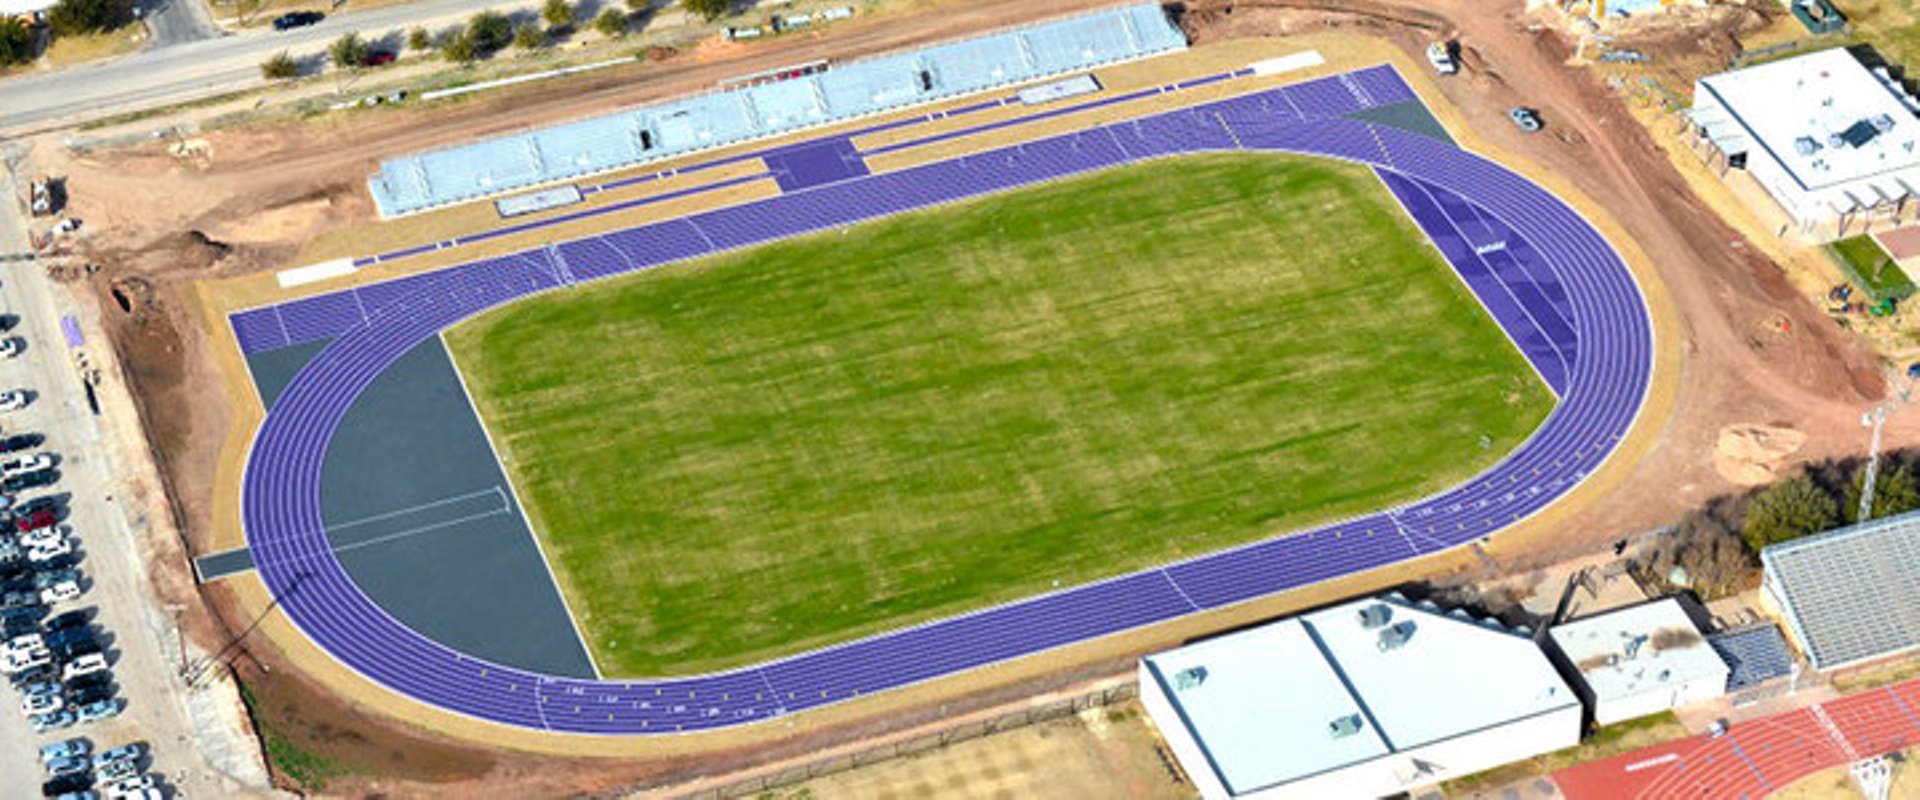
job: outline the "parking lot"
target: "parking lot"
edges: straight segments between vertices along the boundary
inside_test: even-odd
[[[0,441],[25,433],[44,437],[30,452],[46,454],[54,471],[35,471],[53,480],[41,486],[17,488],[15,503],[48,497],[62,531],[71,537],[71,568],[79,574],[77,597],[48,596],[35,624],[43,640],[50,669],[81,659],[96,646],[107,665],[107,682],[95,674],[93,693],[110,692],[119,710],[111,717],[43,733],[34,733],[22,708],[21,691],[0,689],[0,797],[38,797],[48,776],[41,763],[42,747],[77,736],[88,739],[92,754],[136,741],[148,745],[136,763],[154,777],[154,792],[131,795],[154,797],[243,797],[266,782],[256,754],[249,770],[246,749],[253,747],[231,709],[207,692],[188,691],[182,667],[205,660],[203,655],[183,650],[171,609],[159,607],[150,590],[142,537],[153,533],[145,528],[145,510],[116,493],[124,468],[117,464],[113,436],[127,437],[134,422],[128,413],[100,415],[91,406],[77,354],[98,351],[102,342],[72,343],[60,324],[66,300],[39,267],[28,261],[0,266],[0,314],[18,318],[12,330],[0,336],[19,336],[25,346],[16,357],[0,358],[0,392],[24,388],[32,397],[25,407],[0,413]],[[19,252],[21,239],[14,208],[0,208],[0,252]],[[92,632],[54,635],[43,623],[69,611],[83,611],[84,624],[68,627]],[[62,684],[58,673],[42,678],[40,689],[71,697],[78,684]],[[35,648],[22,646],[15,666],[37,659]],[[41,535],[46,554],[58,552],[52,537]],[[31,563],[27,577],[42,571],[43,563]],[[21,524],[11,520],[2,529],[12,534]],[[95,789],[112,798],[104,780]]]

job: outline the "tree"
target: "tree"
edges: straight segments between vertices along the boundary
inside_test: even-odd
[[[1770,545],[1794,539],[1837,526],[1842,519],[1835,497],[1820,487],[1808,475],[1802,474],[1762,490],[1750,502],[1741,535],[1755,553]]]
[[[1877,519],[1920,509],[1920,485],[1910,468],[1904,465],[1895,466],[1883,462],[1882,467],[1876,478],[1872,514],[1872,518]],[[1842,511],[1846,521],[1850,523],[1858,522],[1858,513],[1865,469],[1863,465],[1855,473],[1842,498]]]
[[[467,28],[467,36],[477,54],[489,54],[505,47],[511,42],[515,34],[513,22],[502,13],[491,11],[484,11],[471,16]]]
[[[546,43],[547,36],[537,23],[528,23],[517,28],[514,34],[513,43],[518,49],[529,52],[537,50]]]
[[[0,19],[0,65],[25,63],[34,60],[37,37],[32,29],[16,18]]]
[[[270,80],[284,80],[296,77],[299,71],[297,62],[286,51],[282,51],[262,63],[260,69],[263,77]]]
[[[425,51],[431,49],[432,41],[428,32],[423,27],[415,27],[409,31],[407,39],[407,47],[414,51]]]
[[[732,0],[682,0],[682,5],[687,11],[698,14],[709,21],[713,20],[725,15],[731,11]]]
[[[449,61],[460,64],[470,64],[478,58],[480,53],[472,37],[467,32],[461,31],[450,36],[441,44],[442,55]]]
[[[625,4],[630,12],[638,14],[651,11],[653,0],[625,0]]]
[[[541,11],[541,17],[551,29],[563,29],[572,25],[575,19],[576,9],[566,0],[546,0]]]
[[[337,69],[356,69],[364,63],[370,50],[369,46],[357,33],[349,32],[341,36],[329,45],[328,51],[329,57]]]
[[[627,18],[625,14],[615,9],[608,8],[596,17],[593,23],[594,30],[609,38],[617,38],[623,36],[627,29]]]
[[[65,35],[111,31],[130,23],[133,19],[133,0],[60,0],[48,10],[48,18],[57,33]]]

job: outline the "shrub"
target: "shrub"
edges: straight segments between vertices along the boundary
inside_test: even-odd
[[[468,64],[479,58],[480,52],[472,37],[465,32],[460,32],[448,37],[441,47],[443,56],[449,61],[461,64]]]
[[[698,14],[710,21],[725,15],[731,10],[733,0],[682,0],[682,5],[687,11]]]
[[[518,28],[514,33],[513,44],[518,48],[524,51],[535,51],[545,44],[547,36],[537,23],[529,23]]]
[[[369,45],[356,33],[350,32],[343,35],[330,44],[328,51],[329,58],[337,69],[354,69],[360,67],[367,57],[370,50]]]
[[[133,0],[60,0],[48,10],[48,18],[57,33],[64,34],[88,33],[109,31],[124,26],[133,20]]]
[[[1803,474],[1766,488],[1752,499],[1742,530],[1743,538],[1755,553],[1770,545],[1794,539],[1834,527],[1842,520],[1836,497]]]
[[[546,0],[541,11],[541,17],[550,28],[565,28],[571,25],[574,21],[576,10],[567,0]]]
[[[1920,485],[1909,466],[1883,463],[1876,478],[1871,518],[1877,519],[1920,509]],[[1858,513],[1865,470],[1862,466],[1855,473],[1842,498],[1842,511],[1847,523],[1858,522]]]
[[[262,63],[260,69],[263,77],[270,80],[283,80],[297,77],[299,70],[297,62],[286,51],[282,51]]]
[[[477,54],[492,53],[508,45],[515,35],[512,21],[502,13],[491,11],[483,11],[470,18],[466,33]]]
[[[615,38],[625,35],[627,28],[627,18],[625,14],[615,9],[607,9],[595,18],[593,26],[596,31],[609,38]]]
[[[0,19],[0,65],[25,63],[34,59],[37,37],[33,30],[17,19]]]
[[[407,46],[410,50],[419,51],[425,51],[432,48],[432,41],[428,32],[423,27],[415,27],[409,31],[407,39]]]

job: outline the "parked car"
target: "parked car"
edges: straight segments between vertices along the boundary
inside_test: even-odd
[[[54,466],[53,457],[46,453],[33,453],[0,462],[0,474],[11,476],[50,469]]]
[[[139,764],[136,760],[123,760],[110,762],[96,769],[96,776],[98,780],[109,782],[120,781],[136,777],[142,774]]]
[[[75,724],[77,717],[72,710],[63,709],[55,712],[29,717],[29,723],[35,733],[43,734],[69,727]]]
[[[25,340],[17,336],[11,336],[0,340],[0,358],[10,359],[15,357],[24,351]]]
[[[100,769],[111,763],[122,761],[138,762],[147,749],[143,742],[134,742],[115,747],[101,752],[93,756],[93,765],[95,769]]]
[[[374,49],[368,51],[362,61],[362,67],[373,67],[382,66],[393,63],[397,58],[397,53],[391,50],[381,49]]]
[[[74,553],[71,539],[62,538],[48,544],[30,546],[28,553],[28,560],[33,563],[42,564]]]
[[[81,576],[76,570],[68,569],[48,570],[37,573],[33,576],[32,584],[35,589],[45,589],[63,582],[77,582]]]
[[[58,712],[67,706],[64,698],[57,694],[39,694],[22,696],[20,706],[22,715],[30,717]]]
[[[80,773],[53,778],[42,785],[43,794],[47,797],[55,797],[71,793],[84,791],[90,789],[94,782],[92,776],[86,773]]]
[[[48,773],[55,777],[91,771],[91,761],[83,756],[74,756],[55,759],[42,763]]]
[[[16,513],[14,522],[16,531],[23,533],[51,526],[59,522],[56,512],[51,509],[36,509],[24,514]]]
[[[71,533],[70,527],[58,524],[18,535],[18,541],[29,548],[53,546],[67,539]]]
[[[65,665],[62,672],[62,679],[70,681],[77,677],[107,670],[109,666],[104,656],[96,653],[74,659]]]
[[[114,682],[110,671],[100,671],[77,676],[66,681],[64,686],[67,691],[77,691],[85,688],[97,686],[109,686]]]
[[[0,480],[0,490],[15,492],[52,485],[58,481],[59,475],[58,471],[49,469],[36,472],[25,473],[6,477]]]
[[[97,641],[90,638],[87,639],[53,646],[49,648],[53,656],[65,662],[90,655],[102,654],[102,647]]]
[[[1542,122],[1537,112],[1531,108],[1523,107],[1516,107],[1509,110],[1509,118],[1517,126],[1525,132],[1536,132],[1542,129]]]
[[[325,14],[317,11],[294,11],[282,15],[274,19],[272,25],[275,31],[287,31],[316,24],[325,18]]]
[[[83,593],[79,583],[71,581],[57,583],[42,590],[39,596],[40,601],[50,605],[67,602],[78,599]]]
[[[12,507],[12,513],[17,516],[30,514],[45,511],[53,512],[57,511],[59,504],[52,496],[41,496],[22,502]]]
[[[46,630],[53,631],[90,625],[91,609],[75,609],[47,618],[43,624]]]
[[[23,451],[37,447],[44,442],[44,437],[38,434],[18,434],[11,436],[0,438],[0,453],[10,453]]]
[[[63,691],[63,687],[60,683],[44,678],[40,678],[30,681],[24,682],[15,688],[24,696],[40,696],[58,694]]]
[[[76,714],[78,721],[82,723],[87,723],[107,719],[118,715],[122,709],[120,701],[116,699],[108,699],[95,702],[79,707]]]
[[[53,798],[53,800],[100,800],[98,794],[90,789],[82,789],[78,791],[66,793]],[[164,796],[156,794],[148,798],[143,798],[143,800],[165,800]]]
[[[93,685],[70,691],[65,698],[68,704],[82,708],[113,699],[115,695],[112,685]]]
[[[1458,71],[1458,63],[1454,57],[1450,42],[1432,42],[1427,51],[1427,57],[1430,63],[1437,73],[1441,75],[1455,75]]]
[[[24,390],[10,390],[0,393],[0,412],[8,412],[18,410],[27,406],[31,400]]]
[[[74,737],[43,746],[40,750],[40,758],[43,763],[60,758],[66,758],[86,755],[92,751],[91,741],[83,737]]]

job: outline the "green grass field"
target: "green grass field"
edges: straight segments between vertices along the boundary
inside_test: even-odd
[[[1352,166],[1271,156],[1209,156],[1138,166],[541,296],[497,310],[448,332],[452,346],[603,671],[613,676],[689,673],[762,660],[1252,540],[1428,494],[1486,468],[1533,430],[1552,406],[1545,387],[1369,172]]]

